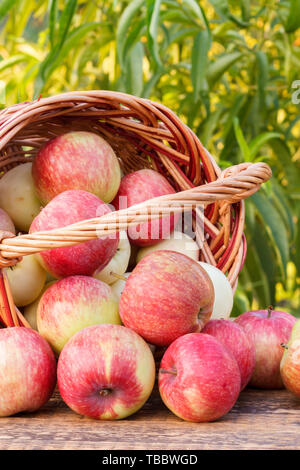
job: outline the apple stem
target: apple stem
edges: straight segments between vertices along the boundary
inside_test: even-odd
[[[126,282],[127,280],[127,278],[125,276],[112,272],[110,274],[118,279],[122,280]]]
[[[285,349],[289,349],[289,348],[285,343],[281,343],[280,346]]]
[[[109,395],[111,393],[111,389],[105,388],[101,389],[99,392],[100,396],[104,397]]]
[[[267,310],[268,312],[268,319],[269,317],[270,319],[271,313],[274,309],[272,305],[270,305]]]
[[[171,374],[176,376],[177,375],[177,371],[173,369],[168,370],[166,369],[160,369],[159,372],[162,373],[166,373]]]

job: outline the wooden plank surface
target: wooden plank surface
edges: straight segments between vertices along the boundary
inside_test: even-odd
[[[156,391],[141,411],[126,420],[114,422],[101,422],[82,417],[72,412],[61,400],[57,392],[43,409],[36,413],[29,415],[24,414],[8,418],[0,418],[0,449],[92,449],[96,450],[131,449],[145,449],[149,450],[162,449],[268,449],[300,449],[300,401],[285,390],[279,391],[263,391],[250,389],[243,392],[232,411],[218,422],[205,424],[187,423],[177,418],[164,407]]]

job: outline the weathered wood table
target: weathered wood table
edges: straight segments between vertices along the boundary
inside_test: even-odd
[[[162,403],[156,391],[150,400],[138,413],[123,421],[113,422],[100,422],[76,415],[63,403],[57,392],[43,409],[31,415],[24,414],[8,418],[0,418],[0,449],[92,449],[96,450],[133,449],[145,449],[149,450],[166,449],[215,449],[300,449],[300,400],[294,397],[288,391],[263,391],[250,389],[243,392],[232,411],[218,422],[205,424],[187,423],[174,416]]]

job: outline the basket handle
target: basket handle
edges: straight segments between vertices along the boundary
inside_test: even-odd
[[[231,167],[222,172],[220,176],[216,181],[177,193],[161,196],[122,210],[109,213],[98,218],[83,221],[58,229],[17,236],[11,238],[0,236],[0,268],[11,266],[17,263],[21,257],[51,249],[70,246],[95,239],[102,236],[106,236],[139,224],[168,215],[192,210],[201,205],[206,206],[218,201],[222,203],[225,208],[229,204],[236,203],[250,196],[260,188],[261,184],[265,182],[273,175],[269,166],[261,161],[257,163],[245,163]]]

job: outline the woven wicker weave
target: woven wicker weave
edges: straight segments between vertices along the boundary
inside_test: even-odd
[[[0,267],[4,268],[15,264],[20,257],[52,248],[72,245],[93,239],[166,214],[193,210],[196,232],[199,236],[202,260],[214,265],[226,273],[231,286],[235,286],[246,255],[246,242],[243,234],[244,222],[244,200],[259,189],[260,185],[271,177],[271,169],[264,163],[246,163],[229,168],[223,173],[196,136],[174,113],[161,104],[121,93],[106,91],[84,91],[67,93],[9,107],[0,113],[0,167],[3,174],[16,165],[32,160],[41,146],[51,138],[72,130],[88,130],[99,134],[111,144],[119,158],[124,174],[143,168],[152,168],[166,176],[178,193],[153,199],[121,211],[110,213],[100,218],[82,222],[60,229],[9,238],[8,234],[0,234]],[[0,278],[0,320],[4,326],[28,325],[14,305],[3,269]],[[196,217],[199,205],[204,205],[204,216]],[[204,228],[204,236],[201,237],[200,223]]]

